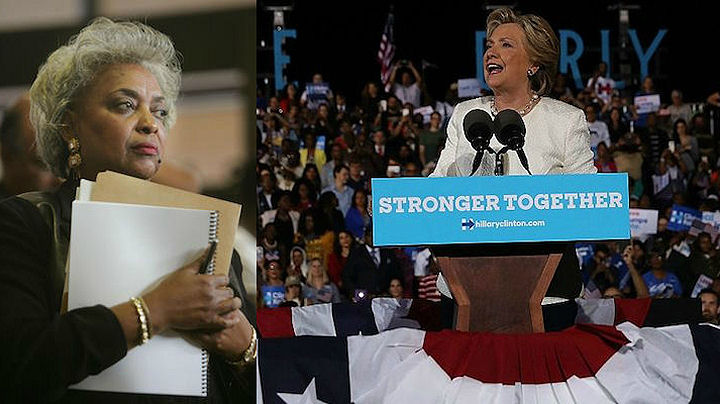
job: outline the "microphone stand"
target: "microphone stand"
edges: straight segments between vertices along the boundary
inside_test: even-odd
[[[502,159],[502,155],[506,154],[508,150],[511,150],[510,146],[506,146],[497,152],[496,156],[495,167],[495,173],[494,171],[495,176],[500,176],[504,175],[504,165]],[[521,156],[519,154],[522,165],[525,169],[529,175],[532,175],[527,164],[527,159],[523,152]],[[522,149],[519,150],[522,151]]]
[[[496,176],[500,176],[504,175],[504,165],[502,160],[502,156],[509,150],[509,147],[505,146],[496,154],[495,165],[494,175]]]
[[[492,147],[488,146],[481,146],[480,149],[476,155],[473,162],[473,169],[470,175],[471,176],[473,176],[477,171],[480,167],[484,153],[484,151],[488,151],[492,154],[496,154]]]

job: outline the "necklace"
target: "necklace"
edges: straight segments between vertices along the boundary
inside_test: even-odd
[[[516,111],[522,116],[526,115],[540,99],[539,95],[534,93],[526,105],[521,109]],[[490,107],[492,115],[495,116],[499,113],[498,112],[495,101],[495,97],[492,97],[491,102],[491,107]]]

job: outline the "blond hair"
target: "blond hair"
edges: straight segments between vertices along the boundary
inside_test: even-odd
[[[322,258],[313,258],[309,260],[310,267],[307,274],[306,283],[311,286],[315,287],[314,285],[315,277],[312,272],[312,264],[314,261],[318,261],[322,270],[320,277],[320,281],[321,279],[323,285],[328,283],[330,281],[329,276],[323,262]]]
[[[517,24],[523,32],[525,37],[525,45],[531,64],[538,66],[537,72],[528,78],[533,91],[541,95],[548,94],[552,88],[554,78],[556,74],[559,55],[559,41],[555,33],[549,24],[544,18],[531,14],[520,15],[508,8],[501,8],[493,11],[488,15],[486,28],[488,38],[496,28],[502,24],[511,23]]]
[[[169,129],[175,121],[176,114],[175,105],[179,92],[181,76],[180,60],[172,42],[166,35],[148,26],[138,22],[114,22],[108,18],[98,17],[84,28],[65,45],[54,51],[40,68],[30,91],[30,120],[37,134],[38,148],[42,158],[54,174],[62,178],[69,178],[67,160],[69,153],[62,135],[67,126],[64,122],[65,116],[81,91],[88,86],[102,69],[109,65],[128,63],[143,66],[156,78],[165,98],[168,114],[163,119],[164,126]]]

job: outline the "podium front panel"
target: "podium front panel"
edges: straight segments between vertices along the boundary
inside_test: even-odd
[[[630,239],[628,182],[627,173],[617,174],[590,174],[521,176],[372,179],[373,238],[375,246],[395,246],[494,243]]]

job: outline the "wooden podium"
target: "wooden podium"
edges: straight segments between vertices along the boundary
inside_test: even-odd
[[[448,284],[456,303],[455,329],[462,331],[479,331],[505,333],[523,333],[544,332],[544,327],[541,302],[553,277],[562,257],[562,252],[555,248],[541,244],[484,244],[469,246],[437,247],[433,249],[442,273]]]

